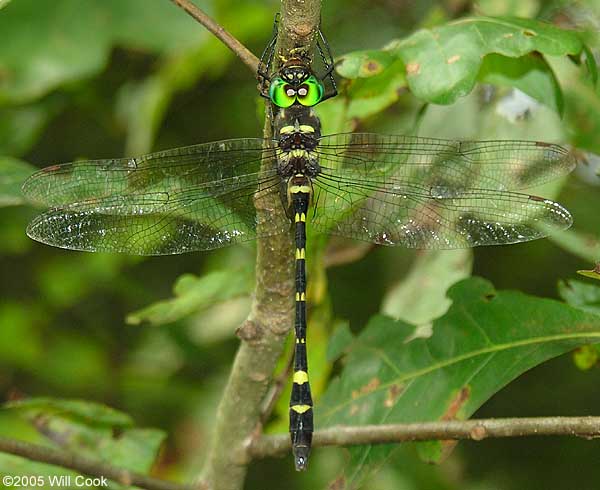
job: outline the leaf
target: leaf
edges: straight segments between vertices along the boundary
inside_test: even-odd
[[[560,247],[576,256],[588,261],[593,262],[600,256],[600,240],[596,236],[573,230],[558,231],[547,238]]]
[[[490,283],[480,278],[472,278],[458,283],[447,292],[453,304],[444,316],[434,321],[433,335],[426,339],[413,337],[415,327],[383,316],[375,316],[350,347],[343,372],[330,385],[317,407],[316,415],[321,427],[342,424],[354,425],[460,419],[466,419],[498,390],[532,367],[584,344],[598,341],[600,337],[600,317],[552,300],[533,297],[516,291],[495,291]],[[394,446],[366,447],[351,449],[353,472],[369,469],[360,462],[368,459],[374,464],[380,464]],[[421,447],[422,456],[436,462],[452,448],[446,443],[437,442]]]
[[[49,482],[49,476],[71,475],[71,481],[75,481],[76,473],[58,466],[41,463],[5,453],[0,453],[0,474],[5,475],[10,475],[23,477],[25,475],[42,475],[44,482]],[[3,486],[3,489],[9,487]],[[37,488],[43,488],[42,486]]]
[[[134,471],[146,473],[150,470],[165,435],[162,431],[154,429],[141,429],[131,427],[132,421],[128,415],[106,406],[81,400],[66,400],[47,398],[35,398],[6,404],[7,409],[17,410],[33,423],[37,430],[47,438],[52,444],[68,451],[107,463],[118,462],[119,466]]]
[[[31,420],[41,415],[52,416],[57,416],[68,419],[78,420],[87,424],[112,427],[130,427],[133,423],[132,419],[126,414],[105,405],[81,400],[38,397],[39,398],[30,398],[6,403],[4,407],[21,413]]]
[[[10,107],[0,107],[0,154],[17,156],[22,155],[28,151],[38,138],[50,119],[64,104],[62,100],[48,98],[37,103],[20,106]]]
[[[433,319],[445,313],[452,302],[446,297],[446,292],[451,285],[469,276],[472,269],[472,252],[468,249],[448,250],[424,251],[417,257],[408,276],[386,294],[380,311],[387,315],[420,326],[430,323]]]
[[[253,284],[251,276],[243,271],[231,270],[224,270],[210,273],[200,277],[189,274],[182,275],[177,281],[174,287],[174,298],[158,302],[128,315],[126,321],[130,324],[137,325],[143,322],[147,322],[153,325],[160,325],[173,322],[222,301],[249,294],[252,290]]]
[[[558,292],[561,298],[570,305],[591,313],[600,314],[600,288],[597,284],[574,280],[568,280],[566,281],[559,281],[558,286]]]
[[[25,200],[21,192],[21,187],[24,180],[37,170],[35,167],[25,162],[9,157],[0,157],[0,207],[24,204]]]
[[[336,70],[342,77],[350,79],[367,78],[378,75],[388,68],[394,63],[395,58],[391,53],[381,50],[366,50],[352,52],[342,56],[336,63]]]
[[[536,20],[505,17],[477,17],[457,20],[431,29],[422,29],[403,39],[393,41],[380,50],[359,51],[343,55],[336,71],[352,81],[350,89],[356,80],[383,76],[388,72],[405,74],[408,86],[414,95],[424,101],[439,104],[451,104],[471,91],[478,79],[494,83],[516,87],[560,112],[563,104],[560,88],[545,60],[537,54],[538,60],[534,61],[532,53],[540,53],[545,56],[584,56],[587,49],[576,32],[565,30]],[[590,64],[591,73],[597,70]]]
[[[170,3],[159,0],[104,0],[100,2],[93,0],[58,0],[51,2],[40,2],[36,0],[21,0],[12,3],[0,13],[0,30],[4,38],[12,41],[0,44],[0,102],[24,102],[40,96],[63,84],[95,75],[101,71],[107,63],[110,50],[114,45],[123,45],[157,53],[166,53],[195,46],[207,34],[191,19]]]
[[[437,28],[418,31],[404,40],[398,42],[390,49],[406,63],[408,85],[416,96],[427,101],[442,104],[452,104],[456,99],[469,93],[474,86],[484,57],[493,53],[518,58],[535,51],[552,56],[579,55],[583,52],[583,44],[576,33],[534,20],[511,18],[490,18],[482,17],[462,19]]]
[[[326,357],[329,362],[333,362],[340,357],[347,348],[353,342],[353,335],[350,329],[348,321],[340,321],[333,331],[328,343]]]
[[[554,73],[544,58],[535,53],[516,58],[511,58],[496,54],[491,54],[485,57],[478,76],[480,82],[517,88],[541,103],[546,105],[562,116],[564,109],[564,101],[562,91]]]
[[[4,8],[11,0],[0,0],[0,9]]]

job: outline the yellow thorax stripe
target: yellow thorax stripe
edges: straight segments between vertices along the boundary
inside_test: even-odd
[[[294,405],[290,407],[290,408],[296,412],[301,414],[304,413],[312,408],[310,405]]]
[[[294,185],[290,186],[290,193],[294,194],[299,193],[304,193],[308,194],[312,191],[311,190],[310,186],[303,185],[297,186],[299,185]]]
[[[296,371],[293,376],[293,382],[301,385],[307,382],[308,382],[308,375],[306,371]]]
[[[297,247],[296,252],[296,260],[305,259],[305,250],[304,248],[298,249]]]
[[[290,134],[295,132],[297,127],[293,126],[285,126],[280,129],[280,134]],[[298,129],[302,133],[314,133],[315,129],[311,126],[307,125],[300,125]]]

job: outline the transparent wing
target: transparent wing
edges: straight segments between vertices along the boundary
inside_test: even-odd
[[[332,172],[320,175],[314,180],[315,194],[315,214],[310,220],[315,231],[334,234],[384,245],[396,245],[410,248],[433,249],[447,249],[506,244],[528,241],[546,236],[554,230],[568,228],[573,221],[569,212],[559,204],[539,197],[510,192],[485,189],[471,189],[459,190],[438,185],[430,187],[393,180],[393,185],[367,182],[359,183]]]
[[[258,221],[255,205],[261,205],[260,201],[272,198],[279,194],[279,180],[275,178],[258,181],[255,173],[253,179],[247,178],[247,185],[225,191],[220,194],[208,193],[203,189],[191,189],[184,191],[158,194],[116,195],[101,199],[86,201],[65,207],[52,209],[35,218],[28,227],[27,234],[32,238],[48,245],[75,250],[113,252],[141,255],[159,255],[176,254],[217,248],[254,239],[258,236],[269,236],[289,231],[289,223],[274,220]]]
[[[144,255],[174,254],[216,248],[253,239],[258,235],[269,236],[289,230],[289,223],[269,220],[259,224],[255,205],[279,193],[279,180],[275,170],[260,171],[261,161],[274,155],[274,148],[263,148],[265,141],[257,138],[216,142],[165,151],[137,158],[67,163],[41,170],[25,182],[23,189],[29,199],[49,205],[54,208],[32,220],[27,231],[31,238],[53,246],[78,250],[116,252]]]
[[[345,174],[348,178],[360,182],[364,180],[390,188],[394,185],[416,184],[428,187],[440,186],[454,190],[475,188],[501,190],[522,189],[546,182],[568,173],[575,167],[576,159],[565,149],[557,145],[532,141],[456,141],[404,136],[361,133],[347,133],[321,137],[317,150],[324,173],[332,175]]]
[[[267,146],[265,140],[257,138],[245,138],[220,141],[172,149],[134,158],[129,158],[74,162],[51,166],[40,170],[25,181],[22,189],[25,196],[31,201],[49,206],[62,206],[84,201],[115,195],[151,194],[162,191],[176,192],[191,188],[202,188],[210,192],[220,193],[235,185],[236,177],[258,173],[262,159],[274,157],[275,149]],[[224,182],[224,186],[219,187],[218,182]]]

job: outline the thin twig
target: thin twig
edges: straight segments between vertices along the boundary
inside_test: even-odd
[[[412,441],[441,440],[469,440],[478,441],[488,438],[494,438],[561,435],[582,437],[591,439],[600,437],[600,417],[556,417],[478,419],[462,421],[443,421],[403,424],[352,426],[337,426],[314,432],[313,446],[341,446],[375,444],[385,444]],[[254,457],[261,458],[278,455],[290,449],[289,435],[263,436],[254,441],[251,447],[251,452]]]
[[[0,452],[16,455],[31,460],[58,466],[74,470],[85,475],[96,477],[104,477],[127,487],[132,486],[153,490],[193,490],[198,488],[188,485],[180,484],[153,478],[121,468],[96,461],[92,459],[68,453],[63,450],[59,450],[48,447],[7,438],[0,436]]]
[[[477,441],[487,438],[564,435],[592,438],[600,437],[600,417],[555,417],[487,419],[473,419],[465,421],[443,421],[403,424],[352,426],[336,426],[314,433],[313,446],[322,446],[335,445],[339,446],[373,444],[385,444],[412,441],[441,440],[458,440],[467,439]],[[285,435],[264,436],[254,442],[250,450],[255,457],[265,457],[278,454],[289,450],[289,438]]]
[[[230,49],[251,69],[253,73],[257,73],[259,61],[258,58],[239,41],[197,6],[189,0],[170,0],[175,4],[187,12],[193,18],[201,24],[221,41]]]

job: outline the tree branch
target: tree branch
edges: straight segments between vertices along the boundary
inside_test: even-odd
[[[478,441],[489,438],[564,435],[591,438],[600,438],[600,417],[554,417],[480,419],[474,419],[463,421],[443,421],[402,424],[352,426],[337,426],[314,432],[313,446],[340,446],[374,444],[385,444],[412,441],[441,440],[469,440]],[[252,443],[251,452],[254,457],[261,458],[277,455],[290,450],[289,437],[282,435],[275,436],[263,436]]]
[[[227,46],[232,51],[251,69],[253,73],[257,72],[259,59],[239,41],[226,30],[210,17],[190,0],[170,0],[175,4],[187,12],[193,18],[201,24]]]
[[[294,283],[293,237],[289,226],[290,232],[257,240],[256,283],[255,296],[250,315],[237,332],[243,341],[238,351],[216,415],[214,439],[204,473],[206,486],[212,490],[237,490],[243,487],[248,465],[252,458],[249,450],[252,439],[258,437],[262,428],[260,423],[261,413],[275,367],[282,353],[285,340],[293,325]],[[281,17],[276,49],[278,54],[284,54],[292,48],[310,50],[319,25],[321,0],[282,0]],[[283,224],[289,223],[279,197],[272,194],[266,198],[255,199],[258,223],[258,237],[265,225],[277,221]],[[268,139],[272,138],[270,112],[267,106],[264,136]],[[261,171],[271,170],[276,163],[266,158],[261,165]],[[276,70],[280,59],[277,55],[274,61]]]
[[[7,453],[23,457],[29,460],[36,461],[74,470],[85,475],[97,477],[104,477],[128,487],[133,486],[153,490],[194,490],[194,487],[153,478],[121,468],[96,461],[92,459],[67,453],[67,452],[36,444],[0,437],[0,452]]]

